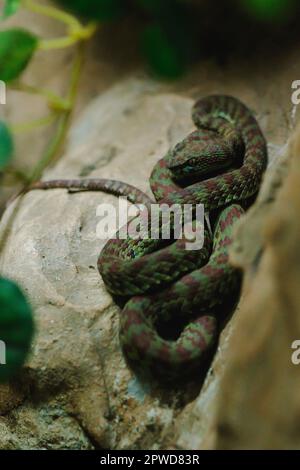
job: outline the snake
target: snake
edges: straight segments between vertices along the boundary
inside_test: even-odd
[[[140,217],[145,219],[139,238],[131,236],[130,220],[127,226],[128,238],[121,238],[118,231],[115,237],[107,241],[98,258],[98,269],[109,292],[123,300],[123,307],[120,317],[119,339],[129,365],[142,375],[168,381],[195,376],[204,364],[216,345],[219,332],[220,317],[227,301],[239,295],[241,283],[241,272],[229,263],[229,249],[233,239],[234,226],[254,200],[259,190],[268,160],[266,141],[258,123],[250,109],[235,97],[224,95],[211,95],[197,100],[192,109],[192,118],[196,129],[171,149],[155,164],[149,180],[154,199],[135,187],[123,182],[107,179],[95,178],[41,181],[33,185],[32,189],[64,188],[86,190],[99,190],[119,196],[126,196],[130,202],[144,208],[140,212]],[[158,204],[160,208],[189,204],[194,208],[199,204],[203,204],[209,223],[205,223],[203,247],[198,250],[187,250],[185,238],[167,241],[160,238],[164,227],[161,219],[154,221],[148,210],[152,204]],[[156,222],[157,233],[149,235],[150,225]]]

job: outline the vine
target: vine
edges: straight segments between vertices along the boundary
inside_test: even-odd
[[[47,39],[39,38],[30,32],[18,28],[5,30],[0,32],[0,79],[13,90],[40,96],[46,100],[49,110],[48,115],[31,121],[20,123],[6,123],[0,120],[0,173],[5,172],[22,182],[21,196],[32,183],[39,180],[46,167],[51,164],[59,155],[65,142],[77,96],[79,83],[85,56],[86,43],[97,32],[98,24],[93,21],[83,24],[73,15],[53,6],[38,3],[34,0],[6,0],[4,10],[4,19],[13,14],[21,7],[26,9],[34,14],[46,16],[61,22],[66,26],[66,36],[59,38]],[[19,287],[11,280],[0,278],[0,338],[2,349],[5,353],[5,361],[0,363],[0,382],[9,380],[20,368],[24,362],[29,351],[34,331],[32,311],[28,301]],[[49,90],[31,85],[21,81],[20,77],[36,51],[46,51],[62,49],[68,47],[74,47],[74,55],[69,88],[66,96],[62,97]],[[55,130],[39,161],[29,174],[23,172],[13,167],[12,162],[14,151],[14,135],[21,132],[27,132],[49,124],[54,125]],[[2,249],[9,233],[10,222],[1,235],[0,249]],[[12,211],[10,223],[16,215],[20,203],[20,198]]]

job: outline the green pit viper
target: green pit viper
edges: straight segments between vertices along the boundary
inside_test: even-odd
[[[150,183],[155,201],[138,189],[123,182],[101,179],[67,180],[56,180],[36,183],[32,189],[68,188],[73,189],[99,190],[128,198],[133,204],[144,204],[146,208],[155,203],[170,205],[175,204],[203,204],[213,226],[213,237],[206,228],[203,248],[199,250],[186,250],[184,238],[166,245],[165,241],[153,238],[134,240],[129,235],[127,239],[119,239],[117,235],[106,243],[99,257],[98,267],[107,288],[113,295],[122,296],[127,300],[120,316],[120,339],[123,350],[130,364],[138,371],[168,380],[186,376],[197,372],[208,356],[216,342],[218,331],[218,316],[215,309],[237,294],[240,284],[240,273],[228,263],[228,249],[231,243],[234,224],[253,200],[259,189],[267,163],[267,149],[264,137],[256,120],[248,108],[235,97],[214,95],[198,100],[193,107],[192,117],[197,129],[189,135],[155,165],[150,178]],[[164,327],[172,329],[173,324],[181,325],[181,333],[174,338],[162,333]],[[161,222],[158,227],[161,234]]]

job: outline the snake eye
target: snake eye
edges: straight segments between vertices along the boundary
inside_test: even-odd
[[[199,164],[199,159],[195,157],[193,157],[189,159],[188,160],[184,166],[184,168],[188,169],[191,172],[197,168]]]

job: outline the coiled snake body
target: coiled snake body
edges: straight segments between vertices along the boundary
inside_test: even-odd
[[[218,329],[218,323],[214,308],[234,295],[239,287],[240,275],[228,262],[228,248],[232,240],[232,231],[235,221],[243,215],[244,208],[258,191],[267,162],[267,152],[265,140],[257,122],[247,107],[234,97],[213,95],[195,102],[192,115],[197,129],[181,142],[154,166],[150,179],[151,188],[157,202],[169,206],[176,204],[204,204],[205,212],[210,214],[213,225],[213,240],[206,229],[203,249],[186,251],[184,238],[167,245],[158,237],[154,239],[141,236],[139,240],[115,238],[107,242],[99,257],[98,268],[109,291],[119,296],[130,297],[122,311],[120,322],[120,339],[123,350],[130,363],[144,373],[150,373],[165,379],[171,379],[193,373],[200,366],[215,343]],[[154,201],[136,188],[118,181],[95,179],[81,180],[60,180],[37,183],[33,189],[44,189],[59,187],[99,190],[128,197],[131,202],[144,204],[148,209]],[[175,323],[181,326],[181,334],[174,339],[168,338],[158,331]],[[162,229],[162,221],[157,226],[160,234]]]

